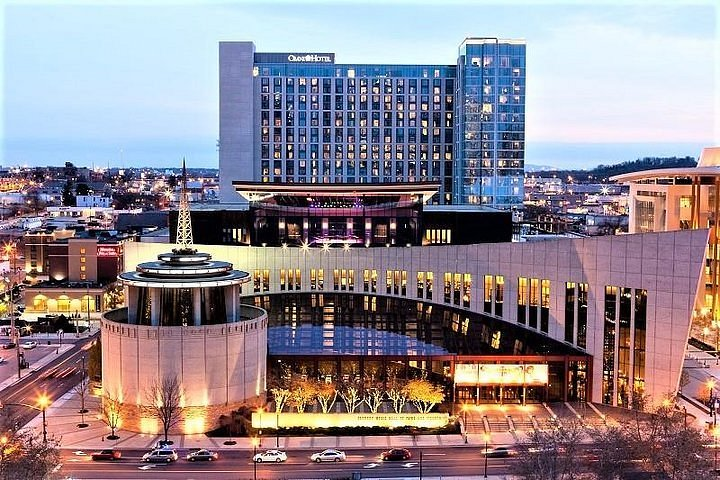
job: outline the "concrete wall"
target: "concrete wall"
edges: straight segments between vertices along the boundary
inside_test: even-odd
[[[518,276],[550,280],[550,320],[548,336],[563,342],[565,325],[565,282],[588,283],[588,299],[587,352],[593,356],[593,401],[601,402],[604,313],[604,293],[606,285],[647,290],[647,314],[645,392],[658,402],[666,394],[677,390],[686,343],[689,333],[692,309],[699,288],[709,230],[684,230],[682,231],[576,239],[562,239],[540,242],[392,248],[331,249],[327,251],[317,249],[220,246],[196,246],[199,250],[234,264],[234,268],[252,273],[257,269],[268,269],[270,274],[270,292],[280,292],[280,269],[301,269],[301,291],[310,292],[310,269],[324,269],[324,291],[333,291],[333,269],[353,269],[355,274],[354,292],[363,293],[363,269],[376,269],[378,274],[378,295],[386,295],[385,280],[387,270],[407,270],[407,286],[405,298],[416,298],[416,272],[434,272],[433,303],[443,304],[443,276],[445,272],[469,273],[472,278],[470,297],[469,311],[483,312],[483,275],[505,276],[503,320],[517,325]],[[143,261],[149,261],[173,246],[135,243],[127,246],[125,254],[126,270]],[[253,294],[253,283],[243,285],[243,294]]]
[[[267,315],[263,310],[245,306],[253,312],[253,319],[230,324],[195,327],[158,327],[131,325],[112,321],[114,310],[104,317],[102,323],[103,386],[106,396],[119,399],[129,406],[147,404],[147,387],[167,376],[177,376],[182,385],[184,403],[186,407],[212,408],[213,418],[205,418],[205,426],[210,425],[217,421],[218,411],[229,413],[233,406],[264,396],[266,388],[267,326]],[[152,421],[141,422],[138,418],[132,421],[128,420],[123,427],[136,431],[146,431]]]

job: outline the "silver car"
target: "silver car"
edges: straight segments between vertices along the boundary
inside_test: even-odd
[[[346,456],[345,452],[333,449],[327,449],[321,452],[312,454],[310,458],[313,461],[318,463],[323,462],[340,462],[346,460]]]
[[[287,460],[287,454],[283,451],[272,449],[274,450],[268,450],[264,452],[258,453],[253,457],[253,461],[257,463],[270,462],[280,463]]]
[[[145,462],[150,462],[169,463],[177,461],[178,457],[177,453],[171,449],[156,449],[143,455],[142,460]]]

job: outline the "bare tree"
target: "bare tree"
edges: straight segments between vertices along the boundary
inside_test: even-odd
[[[60,466],[59,444],[55,437],[50,435],[47,442],[43,442],[41,434],[30,429],[18,429],[19,419],[10,409],[3,409],[0,418],[0,429],[3,433],[0,439],[0,480],[33,479],[59,479],[60,475],[56,473]]]
[[[123,409],[123,405],[118,396],[108,393],[106,393],[102,398],[101,409],[102,419],[111,430],[111,435],[107,436],[108,439],[115,440],[119,438],[115,433],[120,421]]]
[[[85,408],[85,401],[88,391],[89,379],[88,379],[86,371],[80,371],[81,376],[80,380],[73,388],[74,393],[80,398],[81,402],[81,406],[79,412],[81,415],[81,423],[77,425],[80,428],[84,428],[88,426],[84,419],[84,414],[89,411]]]
[[[278,413],[282,412],[284,406],[288,400],[290,398],[291,394],[290,390],[283,388],[272,388],[271,393],[273,394],[275,406],[275,411]]]
[[[147,404],[145,407],[147,411],[161,422],[165,441],[167,441],[169,431],[180,421],[182,411],[181,400],[182,394],[180,381],[176,375],[171,375],[155,381],[150,385],[146,391],[146,396]]]
[[[386,393],[388,397],[392,402],[395,413],[401,414],[407,401],[407,396],[405,390],[403,386],[396,385],[389,388]]]
[[[565,422],[562,428],[555,428],[548,430],[531,431],[524,445],[528,451],[520,455],[517,462],[513,466],[514,472],[520,479],[535,480],[569,480],[577,478],[580,467],[580,457],[578,453],[578,447],[584,435],[580,422]]]
[[[327,413],[331,410],[335,403],[337,398],[337,390],[333,384],[321,381],[317,383],[316,388],[316,397],[321,407],[323,413]]]

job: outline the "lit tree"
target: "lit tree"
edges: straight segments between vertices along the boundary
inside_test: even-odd
[[[342,399],[343,399],[348,413],[355,413],[358,407],[362,404],[363,400],[359,393],[359,390],[353,386],[349,386],[344,389],[338,392]]]
[[[371,413],[377,413],[379,408],[382,403],[384,397],[383,392],[375,388],[373,388],[366,391],[365,398],[364,400],[368,407]]]
[[[89,411],[85,408],[85,401],[88,391],[88,387],[89,383],[87,374],[85,370],[80,372],[81,378],[79,382],[73,387],[73,391],[78,395],[81,401],[81,407],[79,411],[81,414],[81,422],[77,427],[84,428],[89,425],[84,421],[84,414]]]
[[[0,429],[3,433],[0,439],[0,480],[41,479],[51,480],[61,478],[57,471],[60,466],[59,442],[51,435],[47,442],[43,442],[41,434],[29,429],[18,429],[19,417],[3,412]]]
[[[275,411],[279,413],[280,411],[281,413],[288,399],[290,398],[291,394],[290,390],[282,388],[272,388],[271,393],[273,394],[275,405]]]
[[[106,393],[102,399],[101,407],[102,419],[111,430],[111,434],[106,438],[113,440],[120,438],[115,433],[115,432],[119,425],[123,410],[123,405],[117,396]]]
[[[317,382],[315,389],[316,391],[316,397],[321,407],[323,413],[327,413],[331,410],[335,403],[337,398],[337,391],[334,385],[329,383],[323,382]]]
[[[167,442],[169,430],[180,421],[182,411],[181,400],[182,395],[180,382],[177,376],[166,376],[159,380],[155,380],[148,388],[145,393],[147,404],[145,408],[152,416],[160,420],[163,428],[164,438]]]
[[[291,394],[289,399],[289,403],[296,408],[298,413],[303,413],[308,405],[313,403],[316,397],[316,391],[313,382],[309,381],[303,376],[293,379],[291,388],[290,390]]]
[[[443,402],[445,396],[441,387],[433,384],[429,381],[425,379],[412,379],[405,385],[404,390],[407,399],[413,403],[420,413],[429,413],[435,405]]]
[[[388,397],[392,402],[395,413],[401,414],[407,401],[407,397],[403,386],[393,386],[386,391]]]

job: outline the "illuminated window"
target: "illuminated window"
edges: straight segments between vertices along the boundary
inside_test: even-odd
[[[86,266],[85,265],[81,265],[80,267],[80,271],[83,272],[87,271],[86,270]]]
[[[495,287],[496,285],[495,294],[495,315],[498,317],[503,317],[504,289],[504,276],[495,276]]]
[[[463,303],[463,307],[470,307],[471,296],[472,278],[471,274],[465,273],[463,276],[463,295],[462,299]]]
[[[528,279],[525,277],[518,277],[518,287],[517,308],[518,306],[517,315],[517,322],[521,324],[525,324],[526,322],[527,298],[528,292]]]
[[[483,295],[484,301],[484,313],[492,313],[493,288],[493,279],[492,275],[485,275],[483,285],[484,283],[484,291]]]

